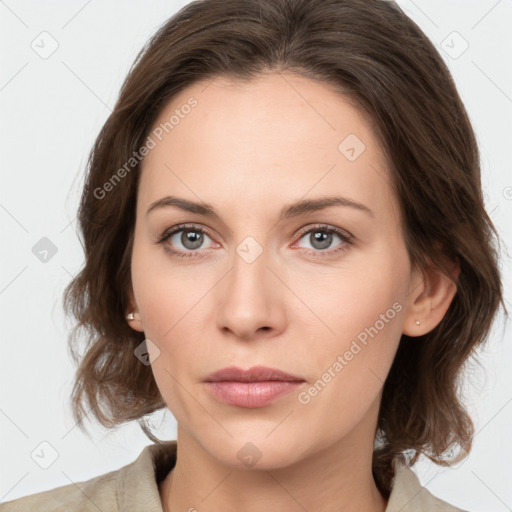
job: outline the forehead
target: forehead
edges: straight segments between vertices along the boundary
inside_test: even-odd
[[[140,188],[141,200],[148,203],[167,193],[181,193],[192,199],[200,198],[209,203],[217,204],[243,196],[244,206],[270,205],[273,198],[281,204],[304,197],[336,192],[383,209],[393,207],[386,159],[371,123],[350,97],[341,94],[328,85],[291,73],[266,73],[244,82],[221,77],[195,83],[177,94],[162,111],[152,128],[156,145],[145,158]]]

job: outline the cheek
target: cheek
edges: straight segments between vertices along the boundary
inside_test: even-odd
[[[331,333],[325,328],[320,329],[318,322],[311,324],[310,337],[314,341],[303,355],[310,368],[309,387],[296,397],[303,414],[310,418],[314,428],[323,429],[328,439],[335,440],[342,433],[348,433],[354,428],[378,399],[391,365],[400,340],[403,315],[405,311],[400,290],[389,278],[373,275],[363,279],[346,279],[344,287],[338,287],[338,291],[330,290],[330,300],[318,300],[317,306],[322,313],[322,319],[335,333]],[[336,307],[332,305],[331,300],[336,300]]]
[[[158,388],[168,408],[183,424],[187,424],[189,418],[198,418],[197,412],[194,408],[195,401],[189,396],[192,391],[189,379],[193,378],[198,353],[202,353],[198,342],[203,338],[193,331],[195,325],[199,325],[197,316],[201,310],[201,303],[197,304],[204,292],[199,289],[197,282],[184,282],[176,272],[169,273],[170,266],[162,264],[162,254],[155,258],[156,251],[135,245],[132,260],[132,280],[134,293],[143,325],[145,337],[153,342],[157,348],[155,353],[158,357],[151,357],[151,369]]]
[[[305,313],[303,305],[290,323],[301,324],[309,339],[307,352],[314,372],[313,379],[319,378],[326,373],[335,374],[337,379],[330,379],[341,385],[356,389],[368,385],[369,379],[380,386],[386,378],[400,340],[405,311],[409,278],[408,258],[406,252],[390,251],[381,252],[374,258],[365,259],[359,266],[353,266],[330,276],[322,276],[315,278],[315,287],[299,276],[294,277],[295,290],[299,296],[306,297],[309,310]],[[321,380],[329,381],[329,375]]]
[[[146,336],[158,343],[165,339],[173,330],[175,325],[193,306],[191,302],[196,294],[200,295],[200,282],[184,283],[179,269],[172,268],[162,247],[152,245],[141,236],[135,239],[131,263],[132,283],[135,299],[140,313]],[[185,294],[184,290],[191,291]]]
[[[203,298],[213,284],[198,279],[189,269],[181,271],[178,267],[172,267],[160,249],[156,250],[148,244],[138,243],[136,239],[132,256],[132,282],[134,294],[143,325],[145,337],[153,342],[158,349],[158,357],[154,359],[151,365],[155,380],[162,395],[170,407],[179,404],[186,406],[179,383],[196,377],[194,371],[197,364],[198,354],[204,353],[204,338],[201,334],[202,325],[209,318],[205,307],[207,303]]]

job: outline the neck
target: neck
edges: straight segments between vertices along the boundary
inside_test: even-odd
[[[225,465],[212,456],[187,433],[178,429],[177,459],[176,465],[160,486],[160,495],[164,512],[204,510],[214,512],[263,512],[269,510],[279,510],[283,512],[333,512],[341,509],[345,512],[368,510],[375,512],[385,512],[387,503],[376,487],[371,470],[373,443],[360,444],[364,429],[359,424],[351,435],[290,465],[273,469],[246,469]]]

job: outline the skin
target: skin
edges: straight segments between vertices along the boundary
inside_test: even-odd
[[[145,158],[139,183],[132,265],[131,326],[152,341],[152,370],[159,389],[178,425],[178,463],[159,487],[164,511],[199,509],[203,511],[334,511],[385,510],[387,503],[377,489],[371,473],[371,459],[383,384],[403,333],[417,337],[433,329],[442,319],[456,291],[449,279],[433,269],[421,272],[412,268],[403,238],[398,205],[390,187],[388,163],[369,122],[348,98],[321,83],[289,73],[268,72],[242,84],[223,78],[194,84],[173,98],[154,124],[164,122],[193,95],[199,103]],[[231,365],[247,368],[257,365],[271,366],[306,379],[297,392],[289,394],[264,407],[249,409],[223,403],[207,392],[203,379],[212,372]],[[402,307],[307,405],[298,401],[298,392],[308,390],[351,346],[353,340],[397,303]],[[278,218],[281,208],[299,200],[339,195],[366,205],[374,214],[346,206],[333,206],[282,220]],[[167,206],[146,213],[152,203],[168,195],[211,204],[221,218],[217,219]],[[158,241],[165,231],[181,223],[192,223],[209,231],[197,249],[179,232],[160,245]],[[334,234],[323,250],[310,233],[298,233],[319,223],[345,230],[353,237],[351,245]],[[365,150],[352,162],[337,147],[351,133],[365,144]],[[236,249],[250,235],[263,251],[249,264]],[[250,468],[236,455],[250,441],[262,457]],[[182,258],[166,253],[164,246],[195,254],[192,258]]]

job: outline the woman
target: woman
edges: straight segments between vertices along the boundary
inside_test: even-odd
[[[80,423],[88,409],[107,428],[136,418],[153,441],[132,464],[77,485],[66,486],[2,504],[0,510],[190,510],[370,510],[375,511],[460,510],[424,490],[410,468],[422,453],[440,465],[461,460],[470,449],[473,425],[456,392],[463,363],[486,338],[502,299],[494,228],[484,208],[480,182],[478,148],[466,112],[442,58],[419,28],[392,2],[377,0],[205,0],[189,3],[154,35],[137,59],[122,88],[120,98],[92,148],[79,214],[86,259],[84,268],[66,290],[66,306],[78,318],[77,333],[88,332],[89,346],[79,365],[73,395],[75,417]],[[178,422],[178,440],[160,444],[144,422],[144,415],[167,406]]]

